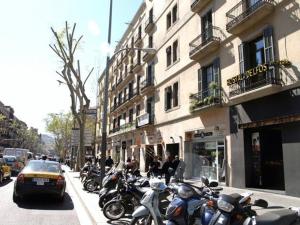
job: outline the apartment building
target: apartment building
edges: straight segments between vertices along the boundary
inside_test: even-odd
[[[132,49],[124,51],[113,59],[110,68],[110,108],[109,137],[111,141],[109,148],[116,159],[124,159],[129,156],[134,156],[139,160],[142,171],[146,171],[150,162],[155,154],[164,159],[178,155],[186,162],[185,178],[205,176],[231,186],[282,190],[291,195],[300,195],[299,186],[300,178],[298,161],[300,154],[299,91],[300,45],[299,0],[234,0],[230,1],[216,0],[194,0],[190,1],[168,0],[145,0],[139,9],[116,49],[152,47],[156,49],[156,55]]]

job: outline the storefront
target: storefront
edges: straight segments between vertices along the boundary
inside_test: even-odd
[[[237,167],[233,168],[233,176],[235,179],[244,180],[246,187],[268,189],[283,190],[290,195],[300,196],[300,173],[299,175],[300,166],[299,162],[300,156],[300,89],[292,89],[243,103],[238,105],[232,106],[230,111],[231,135],[233,154],[238,153],[233,156],[235,163],[238,159],[245,159],[239,162],[244,165],[244,173],[239,172]],[[239,141],[238,138],[244,141]]]
[[[219,127],[216,127],[215,130],[198,130],[191,132],[186,133],[186,137],[185,148],[185,158],[186,162],[192,162],[187,165],[186,170],[186,178],[194,178],[198,179],[202,176],[206,176],[209,180],[213,180],[221,182],[225,182],[226,176],[226,153],[224,132],[216,129]]]

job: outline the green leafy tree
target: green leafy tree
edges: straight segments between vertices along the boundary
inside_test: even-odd
[[[65,159],[67,152],[71,145],[71,138],[72,132],[73,118],[71,113],[63,114],[64,113],[56,114],[52,113],[47,115],[49,116],[45,119],[47,131],[53,134],[55,142],[55,149],[60,158]]]

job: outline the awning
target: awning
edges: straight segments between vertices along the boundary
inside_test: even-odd
[[[300,114],[295,114],[297,115],[291,115],[278,117],[268,118],[270,119],[261,120],[253,122],[246,123],[240,124],[238,125],[239,129],[254,128],[258,127],[275,125],[287,123],[296,122],[300,121]]]

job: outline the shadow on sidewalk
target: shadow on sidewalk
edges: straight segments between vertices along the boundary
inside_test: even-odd
[[[107,221],[108,224],[117,225],[129,225],[130,223],[130,221],[126,220],[125,220],[119,219],[121,220],[113,221]]]

